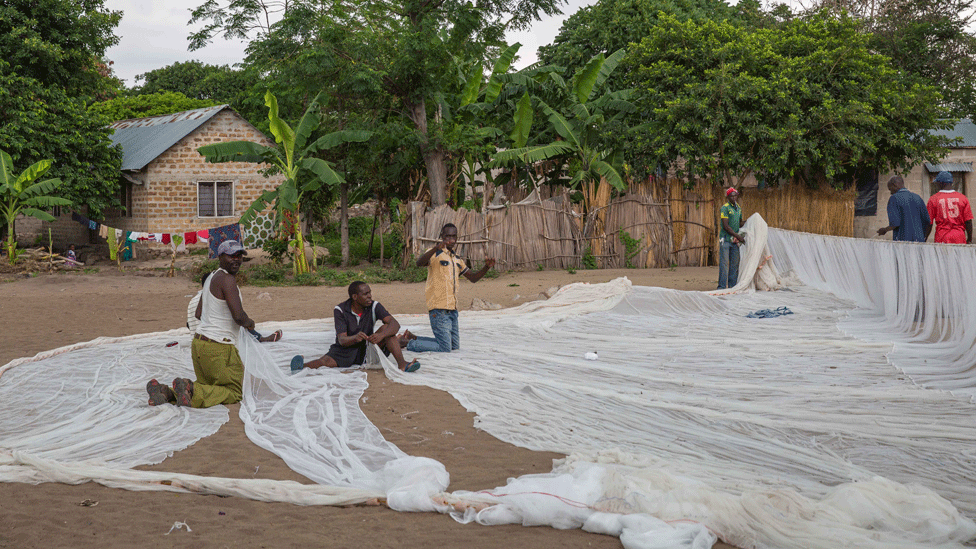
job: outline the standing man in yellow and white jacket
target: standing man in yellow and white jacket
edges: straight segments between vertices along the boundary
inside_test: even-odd
[[[458,278],[463,275],[473,283],[479,281],[495,263],[494,258],[487,258],[484,266],[480,271],[472,273],[463,260],[455,254],[454,247],[457,242],[458,231],[456,225],[450,223],[443,226],[440,235],[441,241],[416,260],[417,266],[429,268],[426,283],[426,302],[429,312],[429,318],[434,337],[417,337],[408,341],[406,350],[416,352],[449,352],[460,348],[457,295]]]

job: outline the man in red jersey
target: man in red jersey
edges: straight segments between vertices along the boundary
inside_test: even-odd
[[[927,209],[932,222],[936,229],[934,241],[938,243],[946,243],[971,244],[973,231],[972,222],[973,216],[969,202],[966,196],[952,189],[953,181],[951,173],[942,170],[935,178],[935,182],[940,186],[941,190],[930,198],[927,204]],[[927,240],[932,227],[931,224],[925,234]]]

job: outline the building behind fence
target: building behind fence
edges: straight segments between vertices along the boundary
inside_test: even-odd
[[[589,212],[584,217],[580,204],[574,204],[567,193],[543,188],[527,194],[516,189],[505,189],[510,201],[501,206],[490,206],[485,213],[446,206],[430,209],[422,202],[409,202],[405,224],[406,250],[404,261],[409,262],[436,243],[442,226],[451,222],[458,227],[458,253],[476,264],[492,256],[501,270],[559,269],[593,267],[604,268],[694,266],[715,265],[717,257],[718,211],[725,200],[723,188],[703,182],[689,188],[679,179],[654,179],[649,181],[632,183],[626,193],[612,199],[608,183],[585,190]],[[773,189],[745,188],[740,199],[745,219],[757,211],[773,227],[838,236],[853,236],[854,191],[815,190],[791,186]]]

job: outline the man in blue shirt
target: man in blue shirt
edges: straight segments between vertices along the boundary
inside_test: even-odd
[[[883,236],[889,231],[893,231],[893,240],[900,241],[925,242],[927,234],[931,227],[931,220],[925,203],[921,197],[905,188],[904,179],[900,176],[894,176],[888,180],[887,186],[891,194],[887,206],[889,226],[878,229],[878,234]]]

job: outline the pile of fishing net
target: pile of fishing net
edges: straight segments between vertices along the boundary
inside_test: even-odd
[[[290,336],[277,343],[259,344],[244,336],[240,347],[247,370],[241,414],[248,437],[318,484],[246,479],[227,479],[134,470],[134,466],[155,463],[216,431],[228,418],[225,407],[197,410],[146,406],[145,381],[192,375],[187,330],[89,342],[10,362],[0,374],[0,480],[22,482],[96,482],[136,490],[183,490],[306,504],[349,504],[382,497],[397,511],[442,511],[465,523],[547,525],[617,535],[627,548],[710,547],[717,537],[739,547],[958,547],[976,537],[976,437],[973,364],[976,300],[965,291],[976,284],[976,255],[971,248],[847,239],[771,230],[756,215],[747,222],[739,286],[729,291],[704,293],[632,286],[628,280],[566,286],[550,299],[503,310],[462,312],[462,350],[424,355],[421,372],[405,375],[375,352],[372,359],[393,381],[447,390],[476,417],[476,426],[504,441],[531,449],[565,453],[549,474],[524,476],[481,492],[448,492],[449,473],[435,460],[408,456],[385,440],[359,409],[366,374],[305,370],[292,376],[288,361],[293,354],[320,355],[333,336],[330,320],[269,324],[264,328],[283,328]],[[400,322],[425,336],[427,317],[397,315]],[[794,314],[765,318],[747,318],[753,311],[785,307]]]

